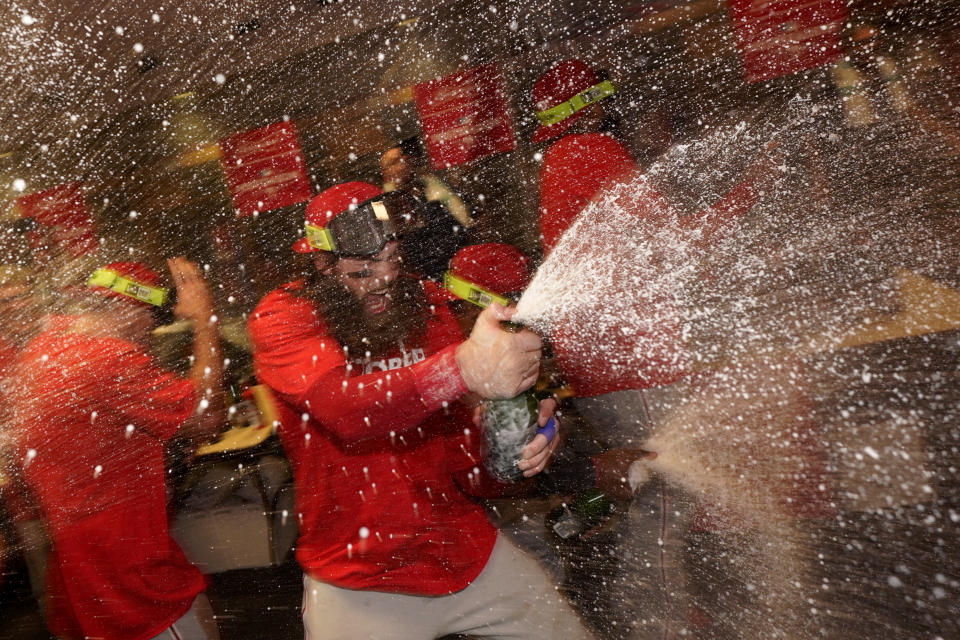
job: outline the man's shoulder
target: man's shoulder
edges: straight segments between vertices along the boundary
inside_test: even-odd
[[[453,194],[454,190],[441,178],[435,174],[426,173],[419,176],[424,188],[425,195],[428,201],[440,200]]]
[[[450,298],[445,288],[435,281],[427,279],[422,279],[421,284],[425,296],[429,304],[434,305],[445,304]]]
[[[555,162],[560,162],[571,156],[588,156],[594,154],[604,154],[629,155],[628,149],[609,133],[584,133],[566,135],[555,142],[548,148],[544,155],[544,163]]]
[[[314,306],[310,301],[301,295],[305,285],[302,280],[297,280],[285,284],[273,290],[262,298],[251,313],[249,325],[267,315],[280,314],[290,314],[299,315],[307,312],[310,316],[314,316]]]
[[[81,332],[65,331],[58,329],[47,329],[31,340],[19,355],[15,366],[18,371],[31,370],[38,365],[59,366],[64,374],[81,376],[109,374],[126,368],[135,361],[152,362],[152,357],[143,346],[122,338],[105,335],[93,335]]]
[[[255,310],[265,306],[269,306],[273,304],[279,304],[288,303],[292,298],[296,298],[303,291],[305,284],[303,280],[295,280],[284,284],[274,289],[265,295],[258,303]]]
[[[272,342],[279,338],[285,339],[298,336],[317,335],[327,335],[313,301],[301,294],[305,286],[303,281],[295,281],[281,286],[264,296],[251,313],[247,323],[248,334],[255,346],[264,347],[266,342]]]
[[[109,353],[116,352],[140,352],[145,353],[145,348],[127,339],[107,334],[98,334],[61,328],[57,327],[44,330],[31,340],[23,351],[26,354],[38,351],[49,350],[53,352],[64,352],[75,353],[79,351],[93,351]]]
[[[427,321],[429,329],[445,336],[444,340],[448,343],[461,340],[465,337],[455,317],[448,304],[451,298],[447,290],[440,285],[430,280],[423,280],[423,286],[428,305],[428,316]]]

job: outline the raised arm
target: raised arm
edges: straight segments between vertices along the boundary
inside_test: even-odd
[[[183,258],[172,258],[168,263],[177,291],[177,304],[173,312],[177,317],[190,320],[193,326],[192,365],[188,376],[197,391],[194,414],[181,429],[180,434],[193,439],[205,439],[215,436],[226,420],[223,393],[223,362],[218,333],[219,322],[215,314],[212,297],[197,265]]]

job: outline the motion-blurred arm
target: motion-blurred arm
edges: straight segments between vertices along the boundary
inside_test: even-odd
[[[167,261],[177,290],[177,303],[174,313],[177,317],[189,320],[193,323],[192,365],[188,376],[196,390],[196,405],[193,416],[181,427],[180,434],[194,440],[206,440],[216,435],[224,425],[225,415],[223,388],[223,362],[218,333],[219,324],[215,314],[212,297],[197,265],[183,258],[172,258]]]

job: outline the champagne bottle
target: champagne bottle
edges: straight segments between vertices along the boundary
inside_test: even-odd
[[[582,535],[603,521],[615,512],[615,505],[603,491],[593,488],[579,493],[568,502],[561,505],[549,513],[546,521],[549,529],[562,540],[567,541]]]
[[[516,466],[521,457],[520,453],[524,446],[533,439],[537,431],[538,413],[538,401],[532,391],[528,391],[509,399],[487,401],[483,406],[481,420],[484,442],[485,464],[489,472],[501,482],[516,482],[522,478],[522,471]]]
[[[533,390],[531,389],[512,398],[506,399],[488,400],[482,407],[481,421],[484,445],[484,460],[487,470],[500,482],[516,482],[522,479],[522,472],[517,465],[524,446],[534,439],[538,432],[542,432],[551,440],[556,427],[552,417],[543,429],[538,429],[539,402]],[[500,325],[507,331],[516,332],[522,329],[522,325],[503,320]]]

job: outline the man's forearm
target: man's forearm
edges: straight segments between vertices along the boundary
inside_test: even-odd
[[[216,434],[224,423],[225,413],[223,390],[223,362],[218,333],[218,323],[210,322],[194,328],[192,351],[193,361],[189,376],[197,392],[197,403],[194,416],[184,428],[183,432],[187,437],[200,438],[211,437]]]
[[[388,436],[391,432],[399,433],[417,426],[430,415],[464,395],[467,391],[454,357],[455,344],[416,364],[395,370],[348,377],[344,369],[335,369],[318,378],[299,403],[322,425],[340,440],[347,443]]]

